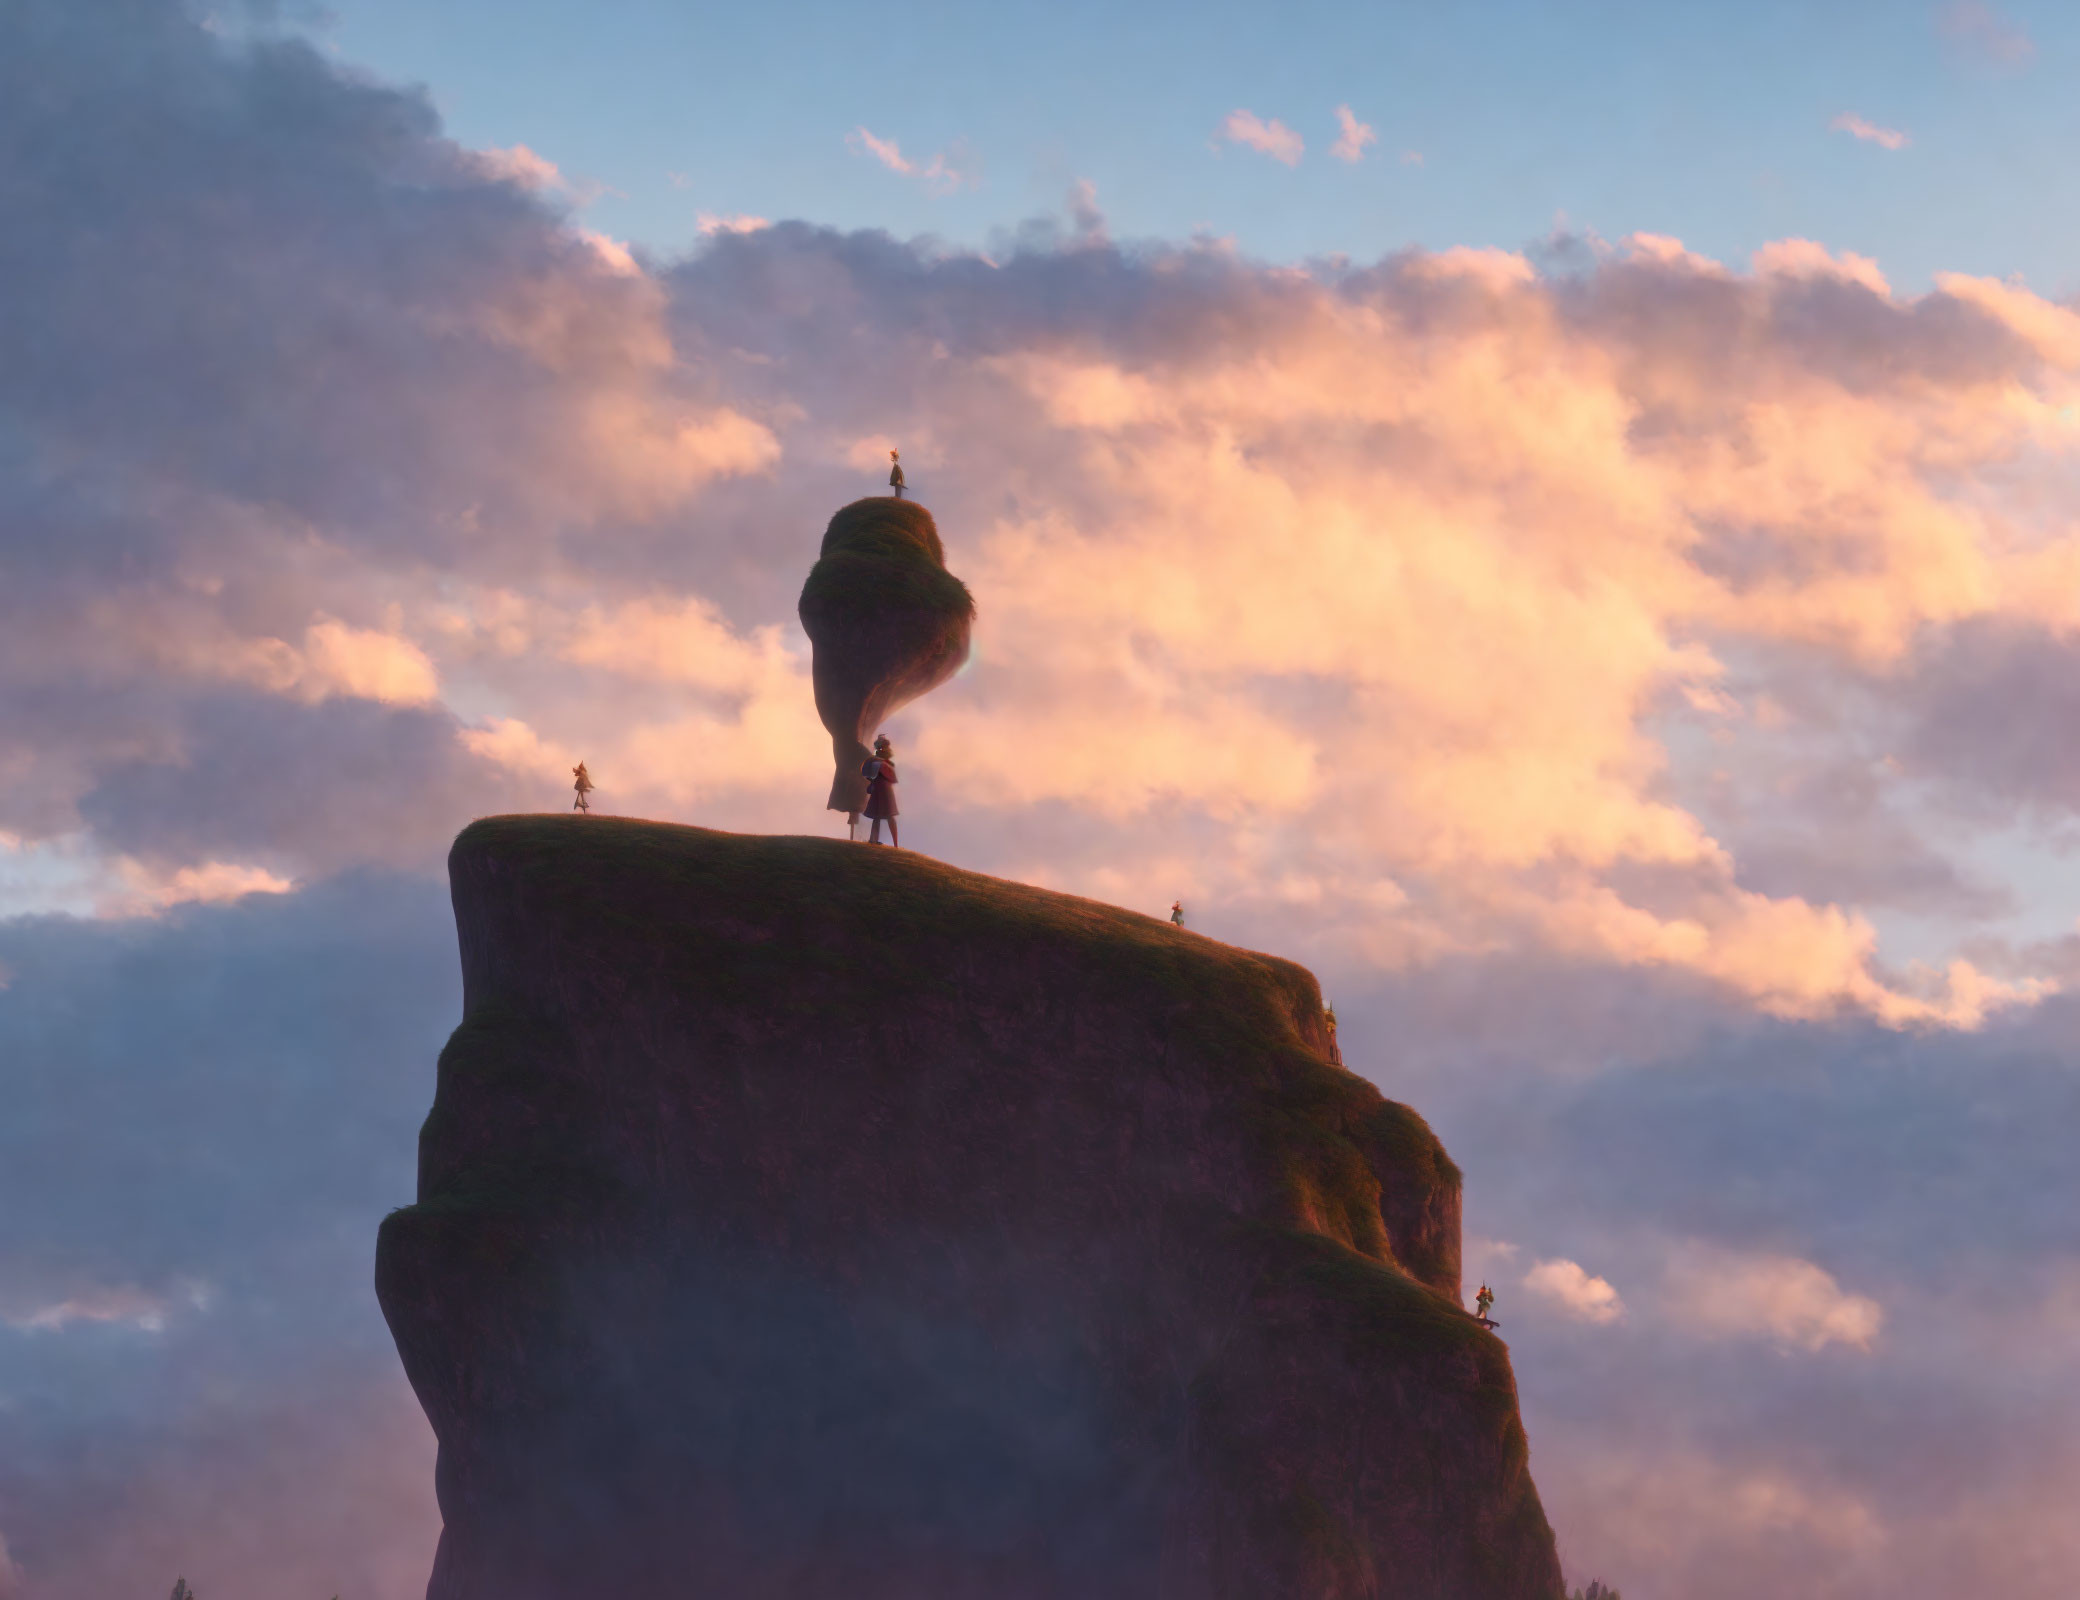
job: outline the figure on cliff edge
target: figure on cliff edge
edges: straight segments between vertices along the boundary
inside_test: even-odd
[[[903,498],[905,483],[904,475],[900,464],[898,451],[892,448],[890,452],[891,464],[889,482],[894,498],[899,500]]]
[[[1184,927],[1184,916],[1181,901],[1174,901],[1171,910],[1169,919],[1173,925],[1180,928]]]
[[[590,809],[588,795],[596,786],[590,777],[585,763],[581,761],[573,770],[575,798],[572,810],[576,812],[589,814]]]
[[[869,788],[864,815],[872,821],[869,844],[879,844],[883,821],[888,823],[891,847],[899,848],[898,816],[899,810],[895,793],[897,778],[891,742],[885,735],[875,740],[874,755],[862,764],[861,773],[868,780]]]
[[[1485,1328],[1493,1328],[1499,1325],[1489,1317],[1489,1312],[1495,1300],[1494,1292],[1484,1282],[1477,1292],[1476,1299],[1477,1321]]]

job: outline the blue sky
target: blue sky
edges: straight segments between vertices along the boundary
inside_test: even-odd
[[[456,136],[475,145],[527,144],[575,179],[603,185],[586,218],[605,232],[670,252],[694,240],[698,213],[763,215],[985,243],[992,230],[1059,209],[1072,181],[1091,180],[1117,236],[1180,239],[1203,229],[1270,260],[1481,243],[1515,248],[1566,224],[1611,238],[1649,230],[1737,264],[1765,240],[1800,235],[1875,257],[1899,288],[1920,288],[1937,270],[2012,275],[2055,293],[2073,286],[2076,180],[2067,156],[2080,132],[2080,18],[2070,8],[1876,3],[1347,5],[1140,4],[699,6],[656,0],[602,0],[584,7],[533,0],[337,0],[324,35],[344,59],[429,88]],[[976,187],[936,196],[847,147],[846,134],[862,125],[918,162],[961,145],[982,176]],[[1286,123],[1307,143],[1298,168],[1213,139],[1236,108]],[[1354,166],[1328,157],[1343,104],[1379,136]],[[1830,127],[1844,113],[1909,137],[1893,151]]]

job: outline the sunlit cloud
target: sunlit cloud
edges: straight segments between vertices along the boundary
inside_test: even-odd
[[[1339,105],[1335,111],[1339,126],[1339,135],[1329,151],[1332,156],[1348,163],[1356,163],[1361,159],[1366,147],[1377,142],[1377,131],[1370,125],[1359,121],[1348,105]]]
[[[641,275],[643,269],[626,243],[596,230],[582,229],[579,235],[594,252],[609,271],[621,276],[635,277]]]
[[[536,192],[559,191],[565,188],[565,180],[558,166],[523,144],[503,148],[488,148],[471,152],[472,158],[480,171],[489,178]]]
[[[2058,735],[2080,712],[2080,313],[2017,279],[1939,273],[1916,289],[1820,236],[1719,263],[1660,233],[1576,253],[1435,249],[1321,270],[1255,262],[1229,238],[1117,248],[1086,183],[986,255],[744,216],[697,218],[709,246],[666,261],[574,224],[572,185],[531,149],[471,153],[440,136],[430,106],[292,48],[245,52],[147,0],[121,38],[54,19],[29,70],[67,95],[0,97],[13,233],[67,247],[9,256],[10,314],[37,331],[0,373],[21,459],[0,473],[0,878],[10,1110],[0,1343],[50,1372],[97,1347],[166,1368],[78,1369],[76,1429],[0,1484],[17,1553],[54,1597],[123,1592],[121,1535],[226,1550],[204,1591],[416,1593],[438,1534],[430,1438],[367,1306],[365,1227],[411,1189],[411,1131],[457,997],[440,862],[469,816],[570,805],[569,767],[589,761],[603,812],[837,836],[794,600],[831,509],[882,488],[896,447],[981,606],[969,672],[896,719],[917,845],[943,859],[1160,913],[1181,895],[1195,929],[1309,961],[1332,984],[1353,1065],[1430,1110],[1467,1167],[1469,1277],[1502,1290],[1541,1481],[1573,1566],[1676,1595],[1896,1593],[1905,1584],[2048,1596],[2074,1568],[2070,1277],[2028,1261],[2011,1317],[1986,1293],[2071,1213],[2053,1136],[2022,1162],[2016,1124],[2067,1125],[2068,1087],[2016,1098],[2017,1061],[2063,1062],[2076,945],[2009,937],[2005,908],[2080,807],[2080,759]],[[1834,1132],[1708,1075],[1667,1042],[1700,1031],[1740,1039],[1837,1109]],[[978,176],[960,146],[925,158],[880,137],[852,148],[910,182],[945,191]],[[200,1317],[165,1263],[257,1294],[265,1314]],[[1965,1080],[1952,1116],[1891,1115],[1928,1076]],[[102,1471],[113,1416],[165,1465]],[[20,1244],[81,1257],[32,1283]],[[1640,1220],[1718,1242],[1637,1246]],[[1577,1241],[1549,1258],[1480,1234]],[[1830,1069],[1855,1056],[1871,1113]]]
[[[552,197],[582,208],[609,192],[606,185],[596,180],[575,178],[565,174],[558,165],[522,143],[502,148],[495,147],[466,151],[466,158],[486,179],[509,184],[542,197]]]
[[[897,141],[881,139],[862,125],[846,134],[846,141],[855,151],[869,156],[897,174],[918,179],[932,193],[943,194],[979,187],[982,173],[965,140],[957,140],[945,150],[937,152],[921,164],[904,156]]]
[[[118,884],[100,895],[95,914],[104,917],[132,917],[156,915],[177,906],[195,903],[222,904],[256,894],[275,895],[290,893],[296,886],[295,881],[258,866],[216,861],[164,871],[127,858],[113,864]]]
[[[1219,130],[1219,137],[1228,142],[1256,150],[1288,166],[1298,166],[1305,148],[1302,136],[1276,118],[1266,121],[1248,109],[1236,109],[1224,119]]]
[[[846,135],[846,140],[854,149],[870,156],[892,171],[905,176],[914,175],[917,169],[911,161],[904,157],[897,141],[882,139],[863,126],[859,126]]]
[[[1591,1275],[1575,1261],[1558,1258],[1537,1262],[1522,1279],[1524,1289],[1542,1303],[1573,1320],[1602,1325],[1613,1323],[1625,1316],[1625,1306],[1617,1291],[1605,1278]]]
[[[1851,251],[1834,252],[1817,242],[1801,238],[1790,238],[1768,242],[1753,254],[1751,267],[1756,274],[1809,278],[1835,278],[1859,285],[1880,296],[1891,296],[1891,287],[1874,260]],[[1717,264],[1703,263],[1701,270],[1712,270]],[[1698,265],[1693,257],[1689,264]]]
[[[1872,1298],[1844,1290],[1832,1275],[1812,1262],[1791,1256],[1751,1255],[1699,1246],[1680,1252],[1671,1265],[1665,1291],[1669,1317],[1683,1326],[1711,1337],[1758,1337],[1815,1353],[1834,1343],[1867,1352],[1884,1326],[1884,1309]]]
[[[769,219],[746,213],[724,215],[702,211],[697,214],[697,230],[704,237],[757,232],[772,225]]]
[[[1903,131],[1874,124],[1857,114],[1843,111],[1830,122],[1831,129],[1847,133],[1859,141],[1875,144],[1889,151],[1899,151],[1911,142],[1909,136]]]

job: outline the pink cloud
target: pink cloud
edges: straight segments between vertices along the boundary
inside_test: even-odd
[[[981,172],[965,140],[957,140],[945,150],[936,153],[921,165],[903,155],[897,141],[880,139],[862,125],[847,135],[847,143],[858,152],[869,155],[893,172],[920,180],[932,193],[943,194],[981,186]]]
[[[1230,113],[1221,124],[1219,136],[1229,142],[1252,148],[1288,166],[1297,166],[1304,152],[1304,141],[1301,135],[1275,118],[1267,122],[1248,109],[1239,109]]]
[[[1845,1291],[1831,1274],[1810,1261],[1781,1255],[1751,1255],[1698,1247],[1679,1254],[1671,1269],[1665,1296],[1668,1315],[1684,1326],[1711,1337],[1761,1337],[1814,1354],[1835,1343],[1867,1353],[1886,1321],[1882,1307],[1870,1297]]]
[[[729,215],[701,212],[697,216],[697,230],[703,237],[756,232],[771,226],[770,220],[764,217],[744,213]]]
[[[472,156],[479,168],[487,177],[533,191],[556,191],[566,188],[566,181],[557,165],[538,154],[523,143],[505,148],[489,148],[473,152]]]
[[[845,136],[847,143],[856,150],[869,155],[890,170],[902,175],[913,175],[916,169],[913,163],[902,155],[899,144],[892,140],[883,140],[861,125]]]
[[[1625,1314],[1624,1304],[1615,1288],[1604,1278],[1590,1275],[1574,1261],[1563,1258],[1538,1262],[1523,1278],[1523,1287],[1536,1298],[1571,1319],[1603,1326],[1621,1320]]]
[[[1889,151],[1900,150],[1910,143],[1909,135],[1902,131],[1873,124],[1857,114],[1844,112],[1835,117],[1830,124],[1831,129],[1848,133],[1857,140],[1875,144]]]
[[[1876,764],[1889,749],[1940,750],[1964,714],[1918,676],[1961,628],[2079,632],[2066,466],[2080,443],[2072,314],[2021,286],[1955,279],[1920,297],[1893,294],[1875,263],[1804,240],[1776,241],[1740,273],[1645,235],[1562,284],[1508,250],[1414,252],[1326,278],[1202,245],[1119,253],[1088,227],[1069,246],[1007,250],[996,265],[774,227],[660,272],[621,273],[554,211],[501,206],[511,241],[458,229],[434,271],[352,277],[361,256],[322,239],[278,293],[257,245],[159,289],[186,296],[139,350],[257,304],[279,336],[245,346],[239,390],[270,403],[192,417],[176,471],[135,482],[146,440],[108,449],[107,481],[167,543],[166,580],[54,585],[48,605],[19,601],[0,659],[24,684],[91,683],[98,709],[12,734],[0,828],[177,876],[228,864],[304,881],[352,861],[418,859],[453,816],[564,790],[566,756],[587,758],[616,810],[815,828],[813,709],[792,613],[803,549],[836,502],[883,487],[875,438],[917,449],[958,570],[983,602],[975,666],[898,727],[937,817],[974,864],[1165,904],[1156,875],[1188,874],[1195,897],[1345,966],[1391,971],[1465,952],[1508,952],[1676,976],[1764,1014],[1962,1028],[2046,994],[2055,976],[1965,941],[1904,964],[1883,943],[1893,879],[1755,870],[1757,834],[1800,832],[1815,859],[1855,853],[1867,834],[1799,797],[1812,767],[1847,760],[1889,804],[1912,809],[1918,779]],[[213,709],[236,697],[240,715],[321,727],[248,776],[250,808],[226,811],[217,778],[247,748]],[[325,275],[352,374],[320,412],[282,352],[332,336],[308,311]],[[35,373],[39,405],[101,408],[166,376],[109,359],[111,378],[74,397],[66,368]],[[862,127],[854,148],[917,182],[965,180],[957,151],[922,162]],[[54,299],[63,343],[92,350],[127,301],[83,319]],[[1898,829],[1944,857],[1957,825],[1915,812]],[[398,238],[431,250],[413,188]],[[1727,715],[1727,707],[1798,706],[1797,719]],[[1811,712],[1822,694],[1874,710]]]
[[[1339,134],[1330,151],[1333,157],[1351,164],[1360,160],[1366,147],[1377,142],[1377,133],[1373,127],[1358,120],[1348,105],[1339,105],[1335,112],[1339,126]]]

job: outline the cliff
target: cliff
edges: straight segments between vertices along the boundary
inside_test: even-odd
[[[408,1373],[439,1438],[438,1493],[445,1522],[429,1600],[1506,1600],[1550,1600],[1562,1592],[1552,1539],[1530,1479],[1507,1351],[1459,1307],[1459,1175],[1422,1119],[1329,1062],[1319,991],[1305,970],[1112,907],[988,878],[890,849],[595,818],[510,817],[473,824],[450,856],[466,996],[421,1139],[418,1201],[384,1222],[376,1287]]]

